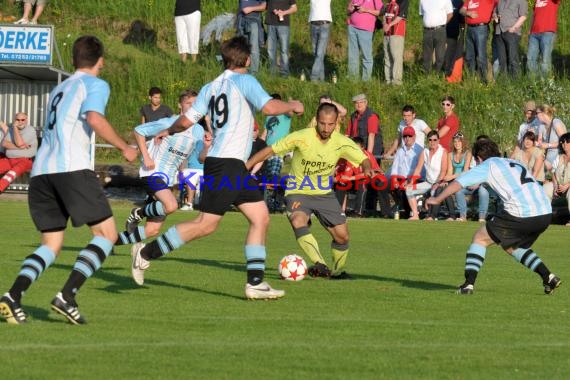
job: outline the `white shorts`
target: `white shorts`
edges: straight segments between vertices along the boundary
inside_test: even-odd
[[[199,50],[200,29],[201,17],[201,11],[196,11],[190,14],[182,16],[177,16],[174,18],[176,31],[177,43],[179,54],[198,54]]]

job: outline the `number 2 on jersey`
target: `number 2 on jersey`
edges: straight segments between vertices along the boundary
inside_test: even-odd
[[[528,176],[527,175],[527,169],[522,165],[518,163],[511,162],[509,163],[510,167],[517,167],[521,169],[520,181],[522,185],[529,183],[535,182],[535,181],[532,177]]]
[[[212,96],[209,103],[210,115],[214,128],[222,128],[227,123],[229,110],[228,109],[228,102],[226,94],[222,93],[217,97]]]

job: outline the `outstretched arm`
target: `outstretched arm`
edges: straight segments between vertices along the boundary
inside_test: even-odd
[[[257,163],[262,162],[268,158],[274,155],[273,147],[269,146],[257,152],[255,155],[249,158],[245,165],[248,171],[251,171],[252,169]]]

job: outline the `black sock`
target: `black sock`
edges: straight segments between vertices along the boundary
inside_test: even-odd
[[[253,269],[251,270],[247,270],[247,280],[248,284],[252,285],[256,285],[260,284],[263,280],[264,276],[264,270]]]

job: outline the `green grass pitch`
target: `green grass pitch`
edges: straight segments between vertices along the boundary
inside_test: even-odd
[[[456,296],[453,289],[462,282],[465,251],[478,223],[418,222],[369,219],[350,220],[351,246],[347,270],[357,278],[353,281],[331,281],[313,278],[294,283],[278,280],[277,265],[283,255],[300,252],[284,215],[272,215],[268,242],[267,279],[274,287],[285,289],[288,295],[279,301],[245,301],[243,291],[245,280],[243,242],[247,226],[241,214],[228,212],[216,234],[190,244],[151,265],[143,287],[138,287],[130,277],[130,247],[117,247],[99,272],[84,285],[77,299],[88,325],[74,327],[48,309],[50,301],[65,282],[78,252],[89,240],[88,228],[69,229],[61,256],[26,293],[22,304],[30,317],[28,325],[16,326],[0,323],[0,366],[3,379],[128,379],[132,378],[167,379],[488,379],[566,378],[570,372],[570,319],[568,247],[569,228],[552,225],[533,247],[543,260],[564,282],[552,296],[544,296],[540,279],[495,247],[489,250],[473,296]],[[26,201],[0,201],[2,213],[0,268],[0,291],[7,291],[19,270],[22,260],[36,248],[40,240],[28,214]],[[329,237],[316,222],[312,229],[327,259],[329,255]],[[124,203],[112,203],[118,226],[122,226],[131,206]],[[178,212],[168,218],[167,225],[195,216],[197,212]]]

